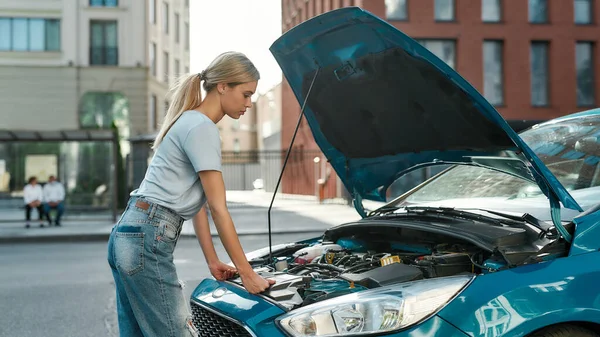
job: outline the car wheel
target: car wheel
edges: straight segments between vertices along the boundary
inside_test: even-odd
[[[598,337],[598,334],[589,330],[578,326],[572,325],[562,325],[558,326],[554,326],[545,328],[534,333],[529,337]]]

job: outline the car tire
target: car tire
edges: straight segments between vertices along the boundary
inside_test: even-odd
[[[529,336],[531,337],[598,337],[598,334],[587,329],[574,325],[562,325],[558,326],[554,326],[545,328],[538,331]]]

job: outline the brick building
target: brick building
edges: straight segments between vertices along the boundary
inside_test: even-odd
[[[282,31],[286,32],[296,25],[319,14],[342,7],[358,6],[382,18],[422,44],[456,70],[489,100],[505,118],[515,125],[528,124],[595,107],[600,94],[596,79],[600,77],[600,67],[594,65],[600,34],[599,18],[600,2],[590,0],[308,0],[282,0]],[[283,78],[282,89],[282,148],[288,148],[300,110],[299,106],[287,82]],[[305,150],[318,149],[307,124],[302,122],[294,147]],[[326,186],[326,197],[340,196],[339,181],[330,178]],[[286,181],[297,179],[298,169],[294,175],[286,175],[282,185],[286,193]],[[306,195],[315,193],[311,182],[306,189]]]

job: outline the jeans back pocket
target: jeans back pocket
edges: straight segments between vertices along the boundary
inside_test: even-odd
[[[144,232],[121,232],[117,231],[115,234],[114,249],[114,254],[116,262],[116,266],[118,270],[131,276],[144,269]]]

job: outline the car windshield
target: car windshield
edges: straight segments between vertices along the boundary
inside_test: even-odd
[[[600,200],[600,189],[593,188],[600,186],[600,115],[575,118],[544,124],[530,129],[520,134],[522,138],[540,158],[543,162],[580,204],[588,200]],[[432,202],[451,199],[478,198],[516,199],[544,196],[536,184],[504,173],[481,167],[459,165],[451,168],[418,189],[404,199],[403,203],[417,203]],[[578,193],[578,191],[589,190],[591,187],[594,192],[592,196],[587,193]]]

